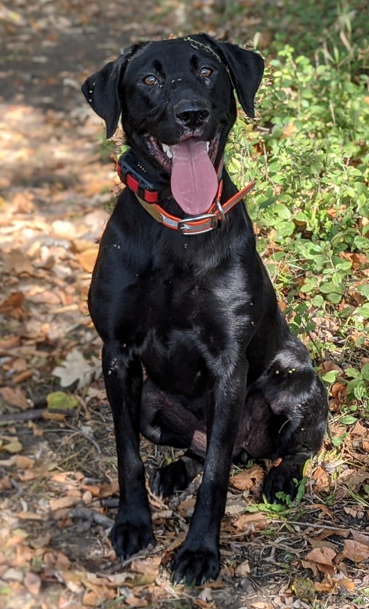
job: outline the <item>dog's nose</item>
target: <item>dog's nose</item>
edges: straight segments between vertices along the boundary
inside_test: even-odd
[[[184,99],[174,105],[174,113],[177,122],[187,127],[197,127],[203,125],[208,119],[210,115],[210,104],[204,100],[188,100]]]

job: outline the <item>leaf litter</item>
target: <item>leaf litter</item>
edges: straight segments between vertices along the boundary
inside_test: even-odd
[[[86,296],[101,234],[109,215],[107,209],[119,187],[112,163],[101,143],[101,121],[87,110],[78,89],[84,78],[100,64],[103,56],[114,57],[124,38],[127,45],[141,37],[161,37],[181,28],[181,15],[186,15],[185,3],[173,2],[176,11],[165,12],[166,3],[156,8],[157,21],[142,18],[143,11],[150,15],[151,3],[125,3],[125,23],[120,20],[118,2],[77,3],[59,0],[57,12],[49,1],[30,4],[17,0],[0,9],[0,20],[6,52],[13,55],[14,66],[3,74],[10,97],[0,99],[1,119],[0,231],[2,284],[0,312],[0,607],[55,609],[89,607],[175,607],[251,607],[258,609],[311,607],[354,608],[358,597],[368,602],[369,519],[368,484],[369,429],[365,421],[343,424],[340,410],[347,397],[343,367],[329,361],[322,363],[323,373],[334,370],[339,374],[331,392],[332,426],[323,452],[310,466],[309,480],[302,504],[277,513],[262,504],[259,491],[266,464],[233,471],[221,533],[222,570],[218,580],[197,588],[172,587],[168,566],[186,534],[195,503],[199,480],[195,480],[186,491],[163,502],[149,493],[157,545],[120,566],[107,538],[114,519],[118,493],[113,427],[100,374],[100,342],[87,315]],[[142,455],[148,472],[180,455],[180,451],[158,448],[142,440]],[[319,320],[319,331],[330,336],[338,330],[329,320]],[[210,18],[199,2],[192,17],[208,24]],[[241,21],[237,27],[260,27],[261,20]],[[363,301],[358,289],[351,295],[359,306]],[[98,33],[103,19],[110,36]],[[339,453],[330,439],[339,438]],[[213,33],[224,34],[226,23]],[[20,89],[15,93],[13,83],[18,78]]]

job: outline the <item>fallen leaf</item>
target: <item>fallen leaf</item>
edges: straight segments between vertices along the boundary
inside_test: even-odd
[[[10,351],[15,348],[19,346],[20,342],[20,337],[16,335],[12,335],[7,338],[3,339],[0,340],[0,355],[4,355],[8,354],[8,351]]]
[[[200,593],[197,598],[198,599],[205,602],[205,605],[213,601],[213,598],[212,589],[208,587],[204,587],[202,591]]]
[[[74,506],[80,501],[81,497],[77,496],[68,496],[57,499],[51,499],[50,502],[50,507],[52,511],[55,511],[60,509],[69,508]]]
[[[256,483],[260,483],[264,477],[264,473],[262,468],[258,465],[253,465],[252,467],[244,470],[240,473],[230,478],[230,484],[239,490],[248,490],[254,487]]]
[[[22,451],[23,447],[21,443],[18,439],[19,438],[14,438],[11,442],[2,446],[0,446],[0,449],[11,453],[18,453]]]
[[[31,274],[33,270],[32,263],[21,251],[17,250],[12,250],[9,254],[5,256],[4,269],[2,270],[6,273],[10,274],[14,272],[18,274],[25,272]]]
[[[83,596],[82,600],[82,604],[85,606],[92,607],[99,607],[101,603],[101,595],[97,595],[94,591],[87,591]]]
[[[267,526],[268,522],[266,515],[260,512],[258,513],[244,514],[240,516],[232,523],[235,528],[241,531],[250,532],[256,530],[258,531],[263,529]]]
[[[27,572],[24,578],[23,582],[28,591],[29,592],[34,595],[39,595],[41,587],[41,581],[40,577],[36,574],[31,572]]]
[[[134,572],[144,574],[157,575],[159,571],[159,567],[161,562],[161,556],[155,557],[149,557],[145,559],[139,560],[134,560],[131,564],[131,570]]]
[[[354,540],[363,544],[369,547],[369,535],[361,533],[360,532],[355,530],[351,530],[352,535]]]
[[[330,578],[329,579],[325,579],[321,582],[314,582],[314,587],[317,592],[323,593],[332,592],[335,590],[336,586],[335,582]]]
[[[50,410],[69,410],[77,407],[79,402],[78,402],[77,398],[62,391],[58,391],[48,394],[46,399],[47,401],[47,405]]]
[[[245,560],[237,566],[235,571],[236,575],[238,575],[242,577],[248,577],[251,571],[250,567],[249,562],[248,560]]]
[[[84,270],[89,273],[93,273],[92,272],[94,268],[97,256],[99,249],[98,245],[91,247],[76,255],[77,259],[81,265]]]
[[[28,410],[30,406],[26,397],[24,393],[20,387],[17,387],[14,389],[10,387],[0,387],[0,393],[3,398],[7,404],[11,406],[16,407],[23,411]]]
[[[353,562],[359,563],[369,558],[369,547],[366,545],[355,540],[348,540],[346,539],[344,543],[344,547],[341,555],[346,558],[347,558]]]
[[[6,581],[11,580],[22,582],[24,577],[23,571],[22,570],[18,570],[14,568],[9,568],[1,575],[2,579]]]
[[[101,373],[101,362],[96,357],[92,357],[91,362],[88,362],[78,350],[74,348],[67,356],[62,365],[55,368],[52,372],[53,375],[60,378],[60,383],[62,387],[69,387],[78,381],[78,390],[89,384],[93,380],[97,380]]]
[[[328,547],[324,547],[320,548],[315,548],[306,556],[306,560],[312,561],[323,565],[327,565],[331,566],[333,560],[337,553],[332,549]]]
[[[44,515],[29,511],[21,511],[16,514],[19,519],[26,520],[41,521],[46,520],[46,516]]]

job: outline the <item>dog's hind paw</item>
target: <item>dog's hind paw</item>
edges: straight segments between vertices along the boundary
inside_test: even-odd
[[[159,496],[167,497],[175,493],[175,492],[184,490],[188,485],[203,468],[203,464],[189,457],[185,456],[166,466],[158,469],[154,475],[150,486],[153,493]]]
[[[185,464],[180,460],[179,460],[157,470],[154,475],[150,486],[153,493],[158,496],[168,497],[178,491],[184,490],[188,484],[188,478]]]
[[[220,566],[219,552],[210,550],[206,548],[201,548],[194,550],[190,550],[183,547],[178,553],[173,563],[172,567],[174,571],[173,580],[174,584],[184,583],[188,585],[202,585],[208,580],[215,580],[219,574]]]
[[[282,501],[277,497],[277,493],[282,492],[293,500],[296,496],[298,487],[295,481],[301,480],[303,473],[303,467],[306,459],[304,457],[303,462],[299,459],[295,462],[287,458],[278,466],[271,469],[264,479],[262,491],[269,503],[277,503]]]
[[[139,522],[136,518],[134,522],[123,517],[119,517],[119,512],[116,521],[110,533],[110,538],[114,549],[117,555],[121,560],[125,560],[131,556],[146,548],[150,544],[154,546],[156,542],[152,531],[151,522],[148,525],[145,521]]]

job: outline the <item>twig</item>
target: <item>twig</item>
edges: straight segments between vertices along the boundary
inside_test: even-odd
[[[335,531],[346,531],[349,529],[337,526],[323,525],[311,523],[301,522],[295,521],[283,520],[271,519],[271,522],[275,523],[284,524],[295,525],[307,527],[310,527],[318,529],[325,529]]]
[[[10,424],[20,422],[24,422],[42,418],[47,409],[41,408],[40,409],[28,410],[24,412],[11,414],[7,415],[0,416],[0,426],[4,426]]]

